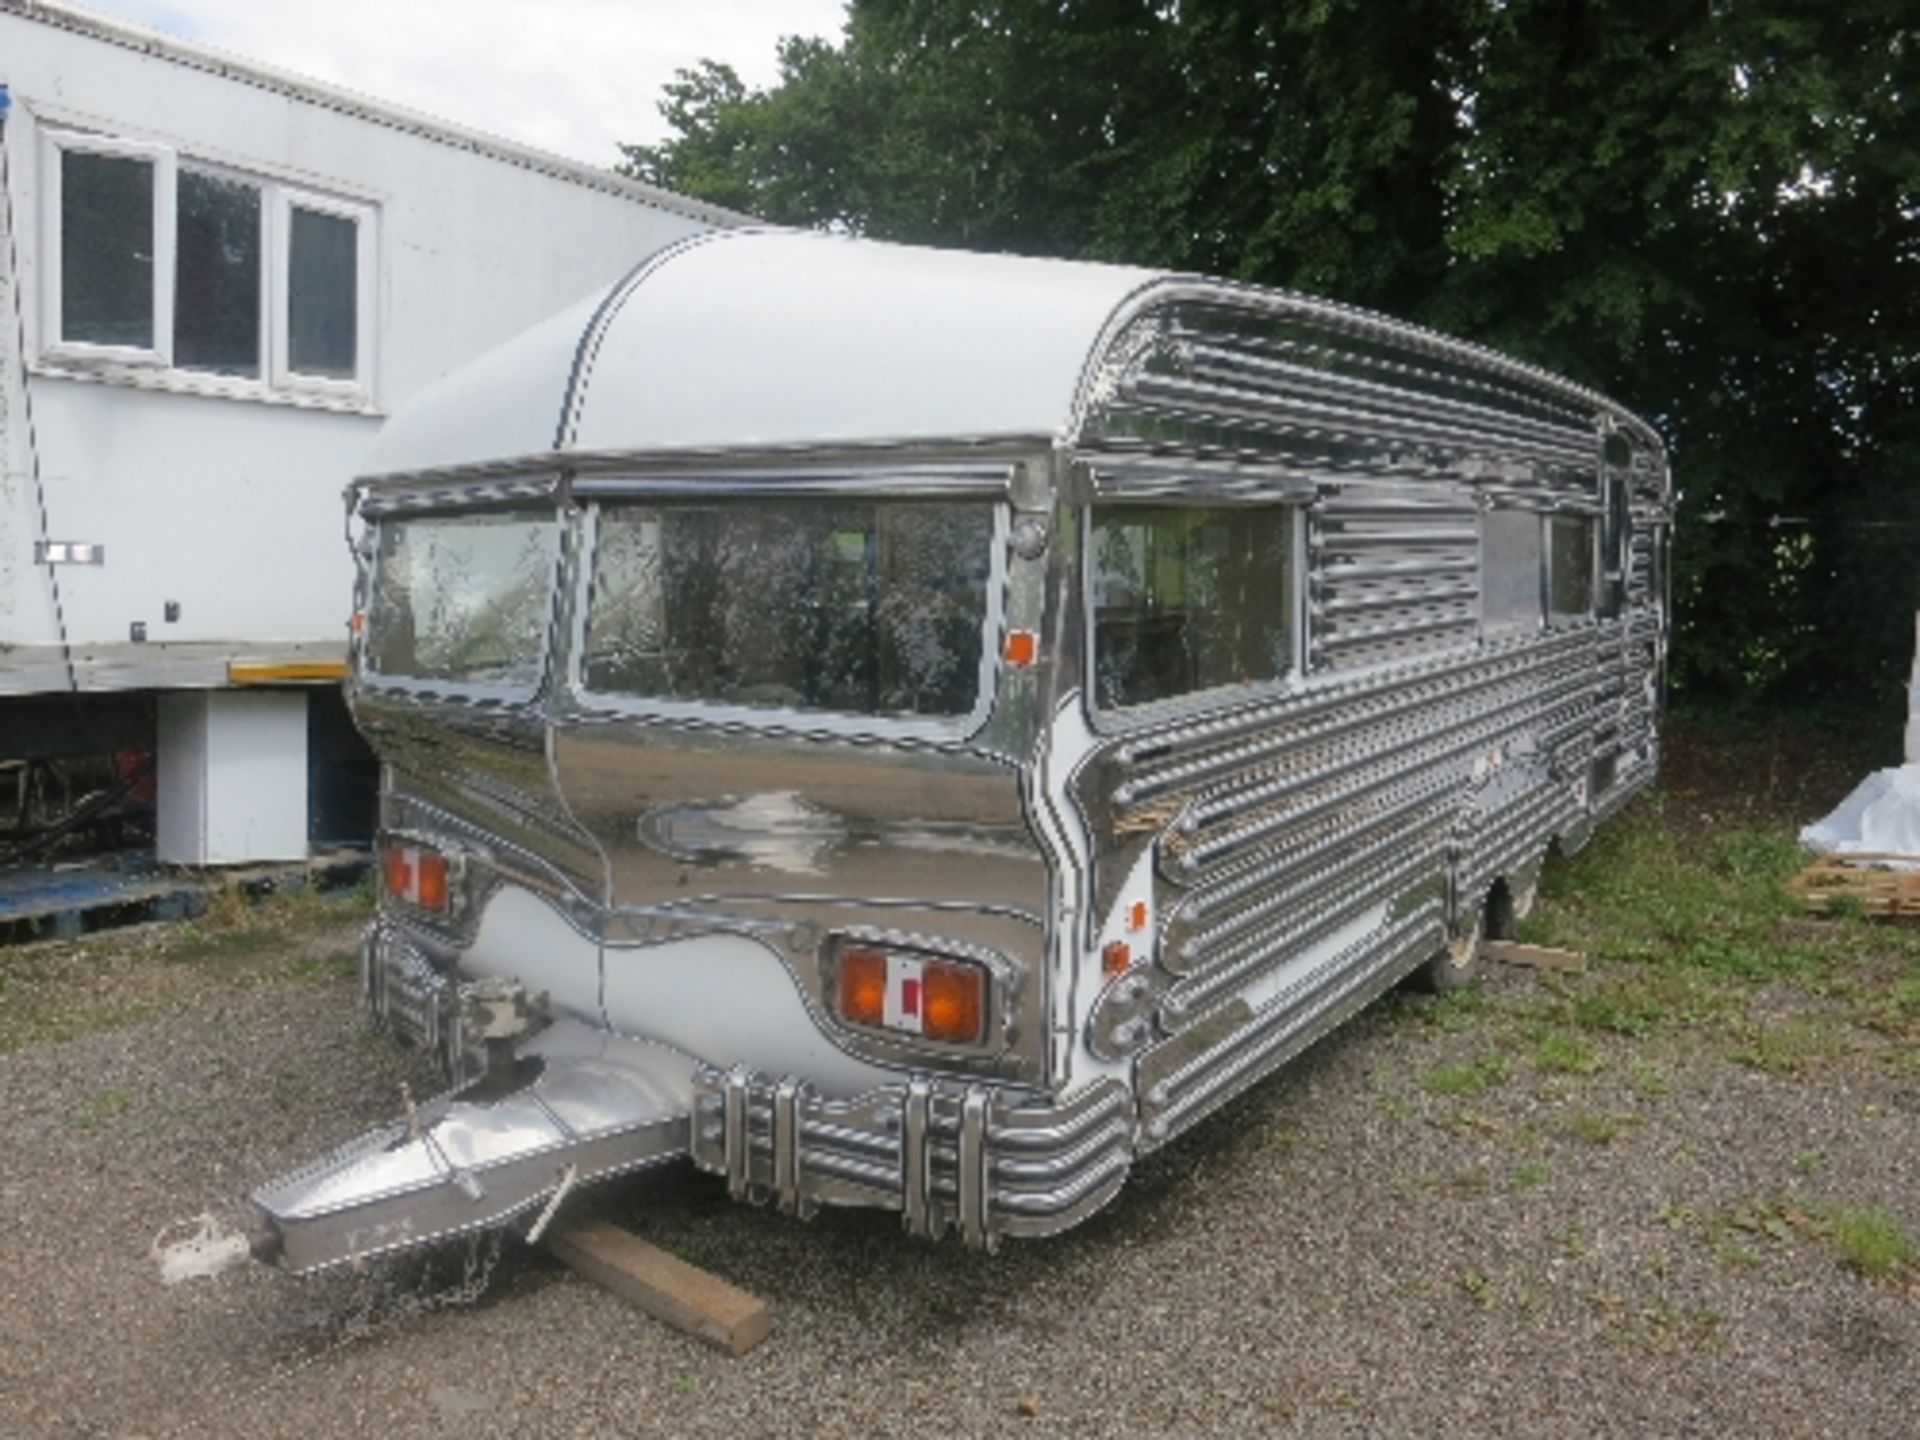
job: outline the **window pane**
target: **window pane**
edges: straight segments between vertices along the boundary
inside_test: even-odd
[[[154,343],[153,229],[154,165],[148,160],[65,149],[61,157],[61,279],[62,341],[151,349]]]
[[[1490,631],[1539,628],[1542,618],[1542,518],[1535,512],[1509,510],[1486,512],[1481,521],[1481,579],[1483,628]]]
[[[656,698],[906,716],[970,714],[978,692],[992,552],[993,514],[990,506],[801,499],[776,506],[733,504],[606,507],[601,516],[584,672],[592,689]]]
[[[381,523],[366,652],[367,668],[374,674],[533,689],[540,675],[554,567],[556,528],[554,519],[511,514],[386,520]]]
[[[1102,708],[1130,706],[1226,686],[1272,680],[1287,674],[1291,664],[1292,563],[1291,512],[1284,507],[1241,505],[1219,507],[1116,505],[1094,509],[1092,540],[1092,579],[1097,693]]]
[[[1550,553],[1550,609],[1556,616],[1586,616],[1592,614],[1594,594],[1594,522],[1588,517],[1555,516],[1548,521]]]
[[[297,374],[352,381],[355,377],[357,336],[357,221],[292,205],[289,244],[288,366]]]
[[[178,367],[249,377],[260,375],[260,315],[261,195],[257,186],[183,170],[178,174],[174,361]]]

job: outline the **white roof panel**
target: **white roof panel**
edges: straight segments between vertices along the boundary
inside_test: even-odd
[[[1158,277],[1157,272],[1113,266],[904,247],[813,232],[733,231],[686,241],[617,303],[586,373],[570,449],[603,452],[1063,433],[1068,427],[1078,383],[1104,326],[1127,295]]]

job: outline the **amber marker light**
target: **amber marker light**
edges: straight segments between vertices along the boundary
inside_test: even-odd
[[[922,1034],[930,1038],[954,1042],[971,1043],[980,1039],[985,1007],[985,973],[979,966],[930,960],[923,968]]]
[[[1009,665],[1024,668],[1032,665],[1037,657],[1038,641],[1034,631],[1023,629],[1014,629],[1007,633],[1003,649],[1004,658]]]
[[[1129,907],[1127,917],[1127,927],[1131,933],[1139,933],[1145,929],[1148,921],[1148,906],[1144,900],[1136,900]]]
[[[875,1027],[884,1024],[888,974],[887,957],[883,951],[871,948],[847,948],[840,951],[838,959],[838,995],[840,1012],[847,1021]]]
[[[1121,974],[1130,967],[1132,958],[1129,944],[1123,940],[1115,940],[1107,944],[1102,950],[1102,967],[1104,975],[1111,977]]]
[[[445,857],[430,848],[390,841],[385,848],[382,861],[383,881],[386,892],[393,897],[424,909],[445,913],[449,908],[449,865]]]

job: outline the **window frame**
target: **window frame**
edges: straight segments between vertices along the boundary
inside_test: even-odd
[[[952,742],[975,734],[986,724],[997,701],[1007,614],[1011,505],[1003,485],[971,492],[915,492],[910,482],[882,490],[863,477],[858,484],[832,490],[795,483],[782,495],[686,487],[663,493],[644,488],[593,494],[577,520],[578,562],[569,589],[572,610],[564,680],[571,700],[584,710],[601,715],[760,732],[871,735]],[[600,520],[606,508],[657,508],[677,504],[700,505],[715,502],[776,505],[786,498],[797,500],[843,498],[865,499],[875,504],[952,502],[987,505],[991,511],[990,554],[982,628],[982,650],[973,704],[965,715],[913,716],[787,706],[763,706],[645,696],[593,688],[586,680],[587,638],[598,562]]]
[[[84,129],[77,120],[45,120],[38,122],[39,174],[34,178],[42,219],[34,240],[39,279],[34,366],[197,394],[367,412],[378,412],[380,206],[376,200],[326,191],[227,159],[188,153],[172,143]],[[145,160],[155,165],[152,228],[154,345],[147,347],[102,345],[64,338],[62,221],[65,209],[63,155],[76,152]],[[178,365],[174,349],[178,247],[178,182],[183,171],[253,186],[260,194],[260,348],[258,376],[243,376]],[[295,207],[351,221],[355,226],[355,364],[351,379],[303,374],[288,364],[292,211]]]
[[[1188,489],[1176,485],[1100,486],[1079,508],[1078,564],[1081,623],[1081,662],[1086,710],[1099,728],[1153,723],[1169,716],[1203,712],[1227,705],[1290,693],[1304,681],[1308,658],[1307,510],[1311,497],[1282,487],[1227,490],[1202,482]],[[1289,572],[1285,610],[1288,640],[1285,666],[1278,675],[1259,680],[1214,686],[1123,706],[1103,705],[1099,692],[1097,663],[1098,615],[1095,592],[1094,540],[1096,507],[1132,507],[1155,509],[1171,507],[1220,510],[1265,508],[1287,512]]]
[[[383,510],[373,516],[372,549],[366,573],[365,624],[353,635],[351,679],[355,686],[425,699],[446,699],[498,706],[525,706],[537,702],[550,687],[556,647],[556,617],[563,590],[572,534],[567,512],[550,499],[493,505]],[[456,680],[377,670],[372,665],[373,602],[379,583],[380,551],[379,526],[398,523],[484,519],[504,516],[550,525],[546,557],[547,591],[538,655],[530,684]]]
[[[372,206],[273,182],[264,198],[268,263],[264,270],[269,310],[263,371],[273,386],[281,391],[352,400],[371,397],[375,275],[374,212]],[[352,378],[345,380],[295,371],[290,364],[291,267],[292,212],[295,208],[350,221],[355,224],[356,258],[355,295],[355,352]]]
[[[46,360],[172,368],[177,176],[177,152],[171,147],[151,142],[63,129],[42,129],[40,159],[42,310],[41,354]],[[153,343],[149,346],[109,345],[66,339],[64,324],[64,252],[62,230],[65,205],[64,161],[69,152],[141,161],[154,166],[151,223]]]
[[[1602,519],[1585,511],[1554,511],[1542,516],[1543,596],[1543,627],[1549,630],[1564,630],[1594,623],[1599,617],[1603,579],[1600,556]],[[1554,527],[1566,523],[1580,524],[1585,527],[1587,559],[1587,592],[1584,608],[1571,610],[1557,608],[1555,591],[1559,583],[1554,541]]]

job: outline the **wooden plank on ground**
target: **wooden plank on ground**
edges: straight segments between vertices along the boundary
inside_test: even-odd
[[[1480,954],[1486,959],[1499,963],[1574,973],[1584,973],[1587,968],[1587,957],[1581,952],[1509,941],[1488,940],[1482,943]]]
[[[571,1268],[665,1323],[738,1357],[768,1337],[772,1313],[763,1301],[616,1226],[602,1221],[585,1220],[553,1227],[544,1238],[544,1245]]]
[[[1850,854],[1819,857],[1786,883],[1786,890],[1813,914],[1831,914],[1850,907],[1867,915],[1898,918],[1920,915],[1920,862],[1919,856],[1888,854]]]

